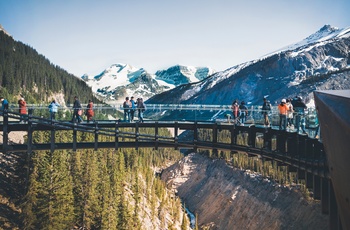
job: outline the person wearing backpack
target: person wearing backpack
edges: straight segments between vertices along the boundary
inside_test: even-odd
[[[131,121],[130,110],[131,106],[132,106],[130,101],[128,96],[127,98],[126,96],[124,103],[123,102],[124,114],[124,121],[128,121],[129,122]]]
[[[143,115],[143,114],[146,109],[146,107],[144,103],[142,98],[138,98],[137,100],[137,104],[138,116],[139,122],[143,123],[144,122]]]
[[[298,134],[301,127],[301,129],[303,134],[307,134],[305,128],[306,124],[305,115],[305,111],[307,108],[306,104],[302,101],[302,97],[300,96],[298,96],[294,102],[294,109],[296,113],[296,124],[297,132]]]
[[[271,105],[269,101],[268,101],[266,97],[264,97],[263,100],[264,101],[262,107],[262,112],[264,119],[264,125],[268,127],[269,126],[270,126],[269,118],[268,117],[269,113],[271,110]]]
[[[82,107],[80,101],[79,101],[77,96],[74,97],[73,109],[73,113],[72,122],[76,122],[80,123],[84,120],[81,118],[82,112]]]
[[[246,118],[248,114],[248,108],[246,106],[244,101],[242,101],[239,107],[240,118],[240,122],[243,127],[244,125],[244,124],[246,120]]]

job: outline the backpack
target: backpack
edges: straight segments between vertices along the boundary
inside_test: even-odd
[[[125,101],[123,105],[123,108],[130,108],[130,105]]]
[[[268,111],[266,110],[271,110],[271,106],[270,103],[267,102],[266,105],[265,103],[262,109],[263,110]]]

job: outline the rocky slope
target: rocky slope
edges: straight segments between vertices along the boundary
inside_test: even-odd
[[[328,216],[321,214],[320,203],[307,200],[297,188],[282,187],[275,183],[261,177],[257,175],[229,167],[224,160],[212,160],[201,155],[192,153],[177,163],[163,171],[161,177],[166,183],[169,188],[175,189],[190,211],[198,214],[198,224],[201,228],[205,226],[211,229],[289,229],[328,229]]]
[[[20,207],[22,199],[25,193],[26,179],[25,181],[26,176],[25,171],[26,173],[25,165],[26,153],[9,153],[5,154],[0,152],[0,229],[20,229],[24,226],[21,226],[21,207]],[[25,132],[11,132],[9,135],[9,143],[23,143],[24,139]],[[3,137],[1,132],[0,137],[0,142],[2,142]]]
[[[299,43],[268,55],[262,58],[237,65],[230,68],[224,71],[218,72],[199,82],[179,86],[173,89],[154,96],[146,102],[150,104],[165,103],[184,104],[215,104],[226,105],[231,104],[234,99],[243,100],[246,102],[254,104],[262,104],[262,98],[267,96],[273,105],[281,101],[281,99],[300,95],[308,101],[313,99],[312,91],[322,89],[350,89],[350,28],[344,29],[339,29],[329,26],[325,26]]]

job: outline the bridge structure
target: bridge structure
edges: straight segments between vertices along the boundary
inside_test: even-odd
[[[0,151],[4,153],[11,152],[27,152],[29,156],[34,151],[47,150],[51,151],[67,149],[75,151],[79,149],[94,149],[107,148],[117,150],[121,148],[152,148],[157,150],[159,148],[190,149],[194,151],[209,149],[215,151],[229,151],[233,154],[243,152],[251,156],[256,156],[265,161],[276,161],[277,165],[287,167],[289,172],[296,172],[299,180],[305,180],[305,186],[312,192],[314,200],[321,200],[321,212],[329,215],[330,229],[338,229],[342,228],[328,163],[323,144],[319,139],[293,132],[284,131],[251,123],[242,126],[219,120],[205,121],[175,121],[149,120],[143,123],[135,122],[130,123],[119,120],[102,120],[91,122],[76,123],[62,120],[52,120],[34,115],[30,109],[25,123],[18,122],[19,114],[15,112],[2,111],[3,121],[0,125],[0,129],[3,133],[3,142],[0,146]],[[27,142],[20,144],[9,144],[9,132],[23,131],[27,132]],[[72,141],[59,144],[55,138],[55,133],[63,130],[72,132]],[[33,132],[47,132],[50,137],[48,143],[34,143],[33,138]],[[78,142],[78,136],[80,132],[93,134],[95,141],[87,142]],[[171,129],[173,134],[169,136],[158,135],[161,128]],[[211,133],[211,139],[202,139],[200,133],[204,129]],[[218,137],[223,134],[230,140],[222,143]],[[190,137],[182,138],[180,134],[186,130]],[[101,141],[99,136],[108,136],[110,141]],[[247,140],[243,143],[238,141],[240,136]],[[151,134],[141,132],[146,129],[152,130]]]

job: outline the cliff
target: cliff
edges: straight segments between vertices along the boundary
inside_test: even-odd
[[[199,154],[192,153],[162,172],[161,178],[165,181],[168,187],[174,189],[190,211],[198,214],[198,227],[209,229],[302,229],[328,229],[328,216],[321,214],[320,203],[312,200],[308,200],[300,191],[297,186],[291,187],[280,186],[274,182],[255,174],[233,168],[226,164],[225,160],[213,160]]]

